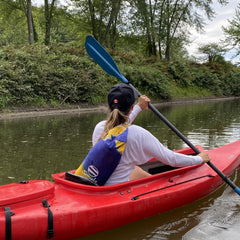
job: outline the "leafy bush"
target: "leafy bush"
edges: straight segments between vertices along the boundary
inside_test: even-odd
[[[170,96],[169,85],[169,79],[167,79],[167,76],[157,69],[152,69],[146,66],[142,67],[133,68],[132,66],[125,66],[123,72],[127,79],[141,92],[156,99],[168,99],[172,96]]]
[[[219,79],[216,73],[212,73],[209,68],[208,68],[205,66],[201,66],[200,68],[196,69],[192,68],[192,72],[193,82],[195,86],[202,88],[209,89],[215,95],[222,95],[222,91],[220,86],[221,84]]]
[[[223,94],[227,96],[231,96],[229,95],[236,96],[240,96],[240,69],[238,68],[234,68],[229,72],[222,76],[222,84]]]
[[[7,104],[18,105],[38,105],[43,106],[45,101],[45,105],[52,103],[50,102],[69,103],[73,104],[76,103],[98,103],[95,101],[102,101],[105,96],[105,92],[102,91],[105,85],[98,81],[98,77],[102,74],[100,69],[95,67],[95,65],[89,57],[81,57],[63,52],[55,49],[51,50],[44,46],[36,46],[32,47],[13,50],[7,48],[0,52],[0,92],[6,94],[2,98],[2,106]],[[12,99],[7,102],[6,99]]]
[[[181,61],[174,61],[176,62],[172,62],[168,67],[168,71],[170,75],[171,74],[174,81],[180,86],[185,87],[183,88],[188,87],[192,85],[191,71],[189,68],[189,64],[185,64],[187,63],[185,61],[179,62]]]
[[[84,49],[80,48],[78,49],[65,46],[53,46],[49,47],[37,45],[24,47],[17,49],[7,47],[0,49],[0,108],[5,108],[13,106],[56,106],[64,104],[96,104],[106,102],[106,98],[108,91],[112,85],[120,82],[120,81],[104,72],[86,53]],[[113,52],[114,58],[119,68],[123,74],[139,91],[155,100],[166,99],[177,97],[193,96],[189,92],[194,92],[194,96],[205,96],[210,94],[215,95],[236,96],[240,96],[240,70],[236,67],[227,64],[223,65],[217,63],[210,65],[204,65],[188,62],[186,60],[171,62],[161,61],[151,58],[147,59],[140,56],[122,53]]]

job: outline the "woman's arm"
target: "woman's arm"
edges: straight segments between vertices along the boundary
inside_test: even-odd
[[[150,99],[145,95],[141,95],[139,98],[138,102],[134,107],[132,112],[131,112],[129,116],[129,120],[128,123],[130,124],[134,121],[136,117],[141,111],[145,109],[149,109],[148,104],[150,101]]]

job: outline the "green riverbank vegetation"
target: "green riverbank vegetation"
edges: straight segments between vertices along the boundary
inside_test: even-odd
[[[159,1],[151,2],[139,0],[71,0],[65,1],[45,0],[41,5],[37,5],[36,1],[26,0],[0,0],[0,110],[16,108],[47,107],[66,107],[74,105],[93,105],[106,103],[106,98],[109,88],[120,81],[106,73],[90,59],[85,50],[84,45],[85,37],[91,33],[108,51],[113,57],[123,75],[141,92],[149,96],[152,100],[161,101],[179,98],[189,98],[235,96],[240,96],[240,68],[226,61],[223,56],[227,50],[215,43],[200,46],[199,50],[207,59],[190,59],[185,46],[189,43],[190,35],[188,28],[204,29],[204,16],[210,19],[214,17],[213,5],[212,1],[205,0],[197,1]],[[229,28],[224,29],[227,36],[226,43],[231,44],[240,49],[238,15],[237,13]],[[227,4],[227,1],[219,1],[221,5]],[[197,14],[200,9],[203,15]]]
[[[36,45],[19,48],[4,47],[0,49],[0,109],[10,108],[15,106],[22,107],[45,107],[50,106],[55,107],[63,105],[82,104],[98,104],[105,103],[107,94],[110,87],[114,84],[121,81],[104,72],[87,54],[84,48],[74,48],[54,46]],[[167,100],[177,98],[190,98],[220,96],[240,96],[240,69],[232,64],[226,62],[206,64],[199,64],[181,59],[169,62],[167,61],[158,61],[153,58],[149,58],[134,54],[123,52],[118,52],[110,51],[122,74],[141,92],[148,95],[154,100]]]

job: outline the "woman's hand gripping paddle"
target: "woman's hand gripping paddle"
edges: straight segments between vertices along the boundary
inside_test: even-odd
[[[137,92],[140,97],[141,95],[128,81],[120,72],[116,64],[113,59],[107,51],[99,44],[97,40],[90,35],[89,34],[86,38],[85,45],[87,52],[92,59],[104,70],[109,74],[120,79],[123,83],[127,83],[128,84]],[[187,138],[160,113],[150,102],[149,104],[149,108],[172,130],[197,154],[201,153],[200,152]],[[214,164],[209,161],[207,164],[226,182],[234,191],[240,195],[240,189],[217,168]]]

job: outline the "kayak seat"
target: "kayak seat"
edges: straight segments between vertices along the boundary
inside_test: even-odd
[[[97,186],[97,184],[93,181],[84,177],[77,175],[71,172],[66,172],[65,175],[65,179],[70,181],[82,184],[87,185]]]

